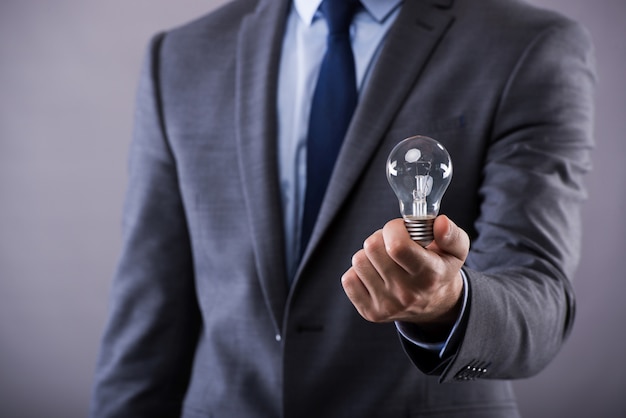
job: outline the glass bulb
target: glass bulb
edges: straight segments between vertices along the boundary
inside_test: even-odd
[[[448,152],[439,142],[431,138],[423,136],[415,136],[403,140],[395,146],[388,157],[386,170],[388,180],[399,201],[400,210],[411,238],[424,247],[433,241],[433,228],[434,220],[438,214],[441,200],[452,178],[452,163]]]

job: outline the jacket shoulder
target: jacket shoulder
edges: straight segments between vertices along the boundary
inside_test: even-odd
[[[222,47],[226,46],[235,41],[245,16],[253,12],[257,6],[258,0],[237,0],[229,2],[206,14],[178,26],[163,31],[159,36],[163,38],[162,48],[165,53],[173,53],[193,50],[198,52],[198,48]]]

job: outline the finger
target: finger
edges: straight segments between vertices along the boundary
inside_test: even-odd
[[[410,274],[416,274],[421,268],[427,260],[428,256],[428,252],[422,247],[411,239],[407,231],[404,221],[400,218],[387,223],[383,229],[383,236],[386,254],[401,269]]]
[[[352,260],[352,268],[362,284],[367,290],[370,295],[376,294],[384,288],[384,281],[377,270],[368,257],[365,250],[363,249],[353,255]]]
[[[435,219],[435,223],[433,228],[434,236],[434,241],[439,251],[449,254],[458,259],[464,262],[469,252],[470,241],[467,233],[447,217],[444,214]]]
[[[345,272],[341,278],[341,283],[345,293],[349,299],[357,309],[360,312],[363,306],[370,304],[371,297],[368,290],[365,285],[364,285],[355,271],[354,268],[351,268]]]
[[[406,271],[391,258],[387,251],[386,241],[384,237],[384,231],[387,226],[382,231],[378,231],[367,239],[364,243],[364,247],[363,249],[369,261],[378,274],[382,281],[386,282],[392,278],[402,274],[406,274]]]

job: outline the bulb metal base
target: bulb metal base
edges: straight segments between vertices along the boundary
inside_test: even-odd
[[[434,238],[433,232],[433,228],[435,217],[421,218],[404,217],[405,226],[412,240],[424,247],[431,243]]]

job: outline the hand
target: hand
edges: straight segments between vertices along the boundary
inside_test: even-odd
[[[402,219],[393,220],[367,238],[362,249],[352,257],[352,267],[341,277],[342,285],[347,295],[359,313],[367,320],[374,322],[406,321],[418,324],[424,332],[435,338],[440,335],[446,335],[458,316],[463,286],[460,270],[469,252],[469,236],[446,217],[442,215],[435,220],[434,229],[434,241],[425,248],[411,240]]]

